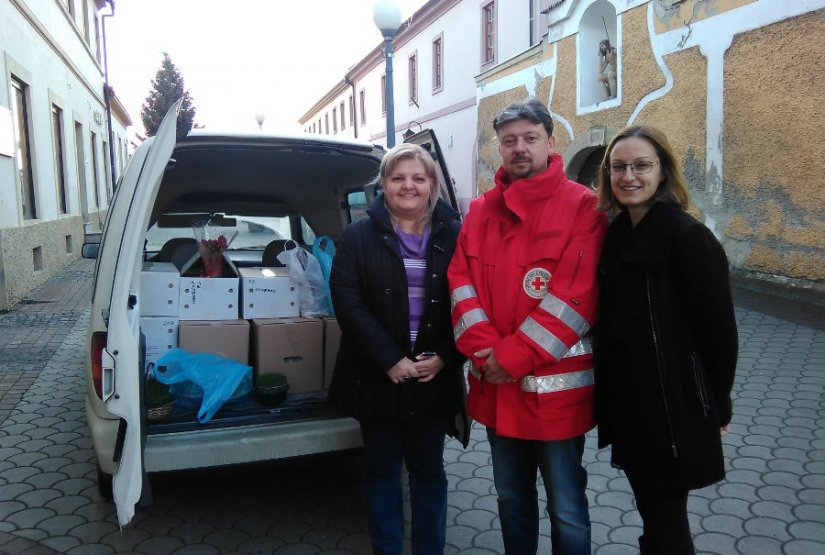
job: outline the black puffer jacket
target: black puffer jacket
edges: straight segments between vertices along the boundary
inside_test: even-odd
[[[617,465],[641,467],[655,480],[693,490],[725,477],[719,427],[731,422],[731,394],[739,344],[730,290],[727,258],[719,242],[707,228],[673,203],[656,203],[634,229],[626,212],[616,217],[608,229],[599,270],[601,281],[598,324],[595,334],[596,405],[600,447],[612,444],[612,458]]]
[[[414,349],[409,348],[409,305],[407,293],[407,280],[399,244],[382,197],[377,197],[368,211],[368,217],[353,222],[346,230],[333,262],[330,284],[334,309],[342,331],[342,338],[331,385],[330,401],[336,408],[357,419],[378,419],[394,421],[410,421],[421,418],[451,419],[463,409],[460,394],[463,379],[461,368],[463,358],[455,347],[451,323],[449,294],[446,272],[454,250],[460,225],[458,213],[440,200],[433,214],[427,257],[426,303]],[[412,359],[423,351],[434,351],[443,359],[445,366],[434,379],[426,383],[410,382],[395,385],[386,374],[404,355]]]

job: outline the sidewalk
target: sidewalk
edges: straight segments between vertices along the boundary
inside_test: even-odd
[[[365,539],[359,460],[318,461],[305,472],[301,463],[212,472],[208,489],[193,472],[154,478],[162,493],[122,531],[118,531],[111,504],[101,500],[94,485],[95,463],[83,412],[85,332],[91,294],[92,261],[78,260],[28,296],[27,300],[0,316],[0,554],[30,555],[120,553],[362,553]],[[699,555],[820,555],[825,553],[825,306],[736,286],[734,292],[741,347],[734,396],[732,431],[724,438],[727,473],[725,481],[692,493],[688,511]],[[502,552],[488,444],[483,429],[476,425],[467,451],[451,440],[444,454],[449,486],[448,555],[494,554]],[[596,450],[594,433],[587,438],[584,461],[589,476],[588,493],[593,531],[594,555],[635,555],[641,527],[626,479],[609,465],[609,450]],[[541,520],[540,550],[546,553],[550,543],[547,517]],[[290,472],[289,484],[266,480],[272,472]]]

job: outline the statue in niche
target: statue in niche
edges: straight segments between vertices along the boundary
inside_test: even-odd
[[[599,73],[598,78],[605,88],[607,99],[614,98],[617,96],[616,48],[611,45],[609,39],[604,39],[599,44]]]

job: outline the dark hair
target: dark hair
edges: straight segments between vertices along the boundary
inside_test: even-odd
[[[553,120],[546,106],[542,102],[534,98],[523,101],[515,102],[509,105],[493,119],[493,127],[497,134],[503,126],[514,121],[525,119],[535,124],[543,125],[546,130],[549,138],[553,133]]]
[[[653,127],[638,125],[623,129],[610,142],[605,152],[600,169],[598,180],[599,209],[607,211],[623,211],[627,208],[620,204],[613,193],[609,173],[610,156],[616,144],[626,138],[637,137],[647,141],[655,150],[658,157],[663,178],[653,198],[653,202],[671,201],[680,205],[684,210],[688,209],[690,201],[684,177],[670,145],[664,133]]]

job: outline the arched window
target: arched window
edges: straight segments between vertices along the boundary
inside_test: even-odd
[[[592,106],[619,98],[619,78],[620,50],[618,46],[617,17],[614,6],[606,0],[597,0],[588,7],[582,17],[578,35],[578,94],[580,107]]]

